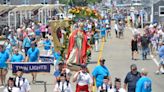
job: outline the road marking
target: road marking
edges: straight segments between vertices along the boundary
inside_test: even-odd
[[[156,58],[152,55],[150,55],[150,56],[154,62],[157,66],[158,68],[159,64],[159,63]],[[161,68],[161,72],[164,72],[164,68]]]
[[[152,55],[150,55],[150,56],[156,65],[159,66],[159,63],[156,58]]]
[[[98,57],[97,65],[99,65],[100,64],[99,60],[101,59],[104,46],[105,42],[106,41],[102,41],[102,42],[99,52],[100,50]]]

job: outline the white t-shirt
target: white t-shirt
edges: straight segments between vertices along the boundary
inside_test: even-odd
[[[77,78],[77,84],[81,86],[88,85],[88,84],[92,84],[93,82],[93,81],[89,73],[83,73],[81,71]],[[77,72],[74,77],[78,74]]]
[[[88,28],[91,29],[92,27],[92,25],[90,24],[88,24]]]
[[[62,86],[64,91],[65,92],[73,92],[71,86],[69,82],[67,85],[67,82],[62,83],[61,81],[60,83],[56,83],[54,90],[54,92],[61,92],[62,90]]]
[[[121,88],[117,91],[122,92],[126,92],[125,89]],[[114,88],[109,91],[110,92],[116,92],[115,88]]]
[[[118,30],[118,25],[116,23],[114,26],[115,30],[119,31]]]
[[[27,79],[25,78],[20,78],[20,80],[17,76],[16,79],[15,83],[18,88],[18,85],[20,85],[20,86],[21,91],[19,92],[26,92],[31,90],[31,88]]]
[[[12,92],[21,92],[19,88],[15,87],[13,87],[12,90]],[[8,87],[10,88],[6,87],[3,91],[4,92],[10,92],[7,90],[12,88]]]

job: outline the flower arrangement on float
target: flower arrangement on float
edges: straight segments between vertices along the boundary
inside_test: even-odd
[[[68,12],[74,15],[79,18],[83,18],[90,17],[98,19],[101,19],[101,16],[98,11],[94,9],[94,10],[88,7],[74,7],[70,9],[69,10]]]

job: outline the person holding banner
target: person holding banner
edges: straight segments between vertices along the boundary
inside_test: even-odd
[[[5,51],[4,45],[0,45],[0,78],[1,84],[0,84],[2,87],[5,83],[6,76],[8,71],[7,72],[7,67],[8,67],[6,63],[7,62],[9,61],[9,55],[7,51]]]
[[[20,69],[18,71],[17,69],[15,81],[15,86],[19,88],[20,90],[20,92],[30,92],[31,88],[29,84],[29,81],[25,78],[23,76],[23,71],[24,70]]]
[[[14,53],[10,60],[12,62],[22,62],[24,59],[23,55],[19,53],[18,49],[16,48],[14,51]]]
[[[29,62],[38,62],[38,60],[40,52],[38,48],[37,48],[35,43],[33,43],[32,45],[31,43],[31,48],[28,50],[26,60],[24,61]],[[33,72],[32,75],[32,82],[35,83],[37,74]]]

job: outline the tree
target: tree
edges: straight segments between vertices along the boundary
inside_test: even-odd
[[[100,3],[103,1],[101,0],[87,0],[88,5],[89,4]]]

